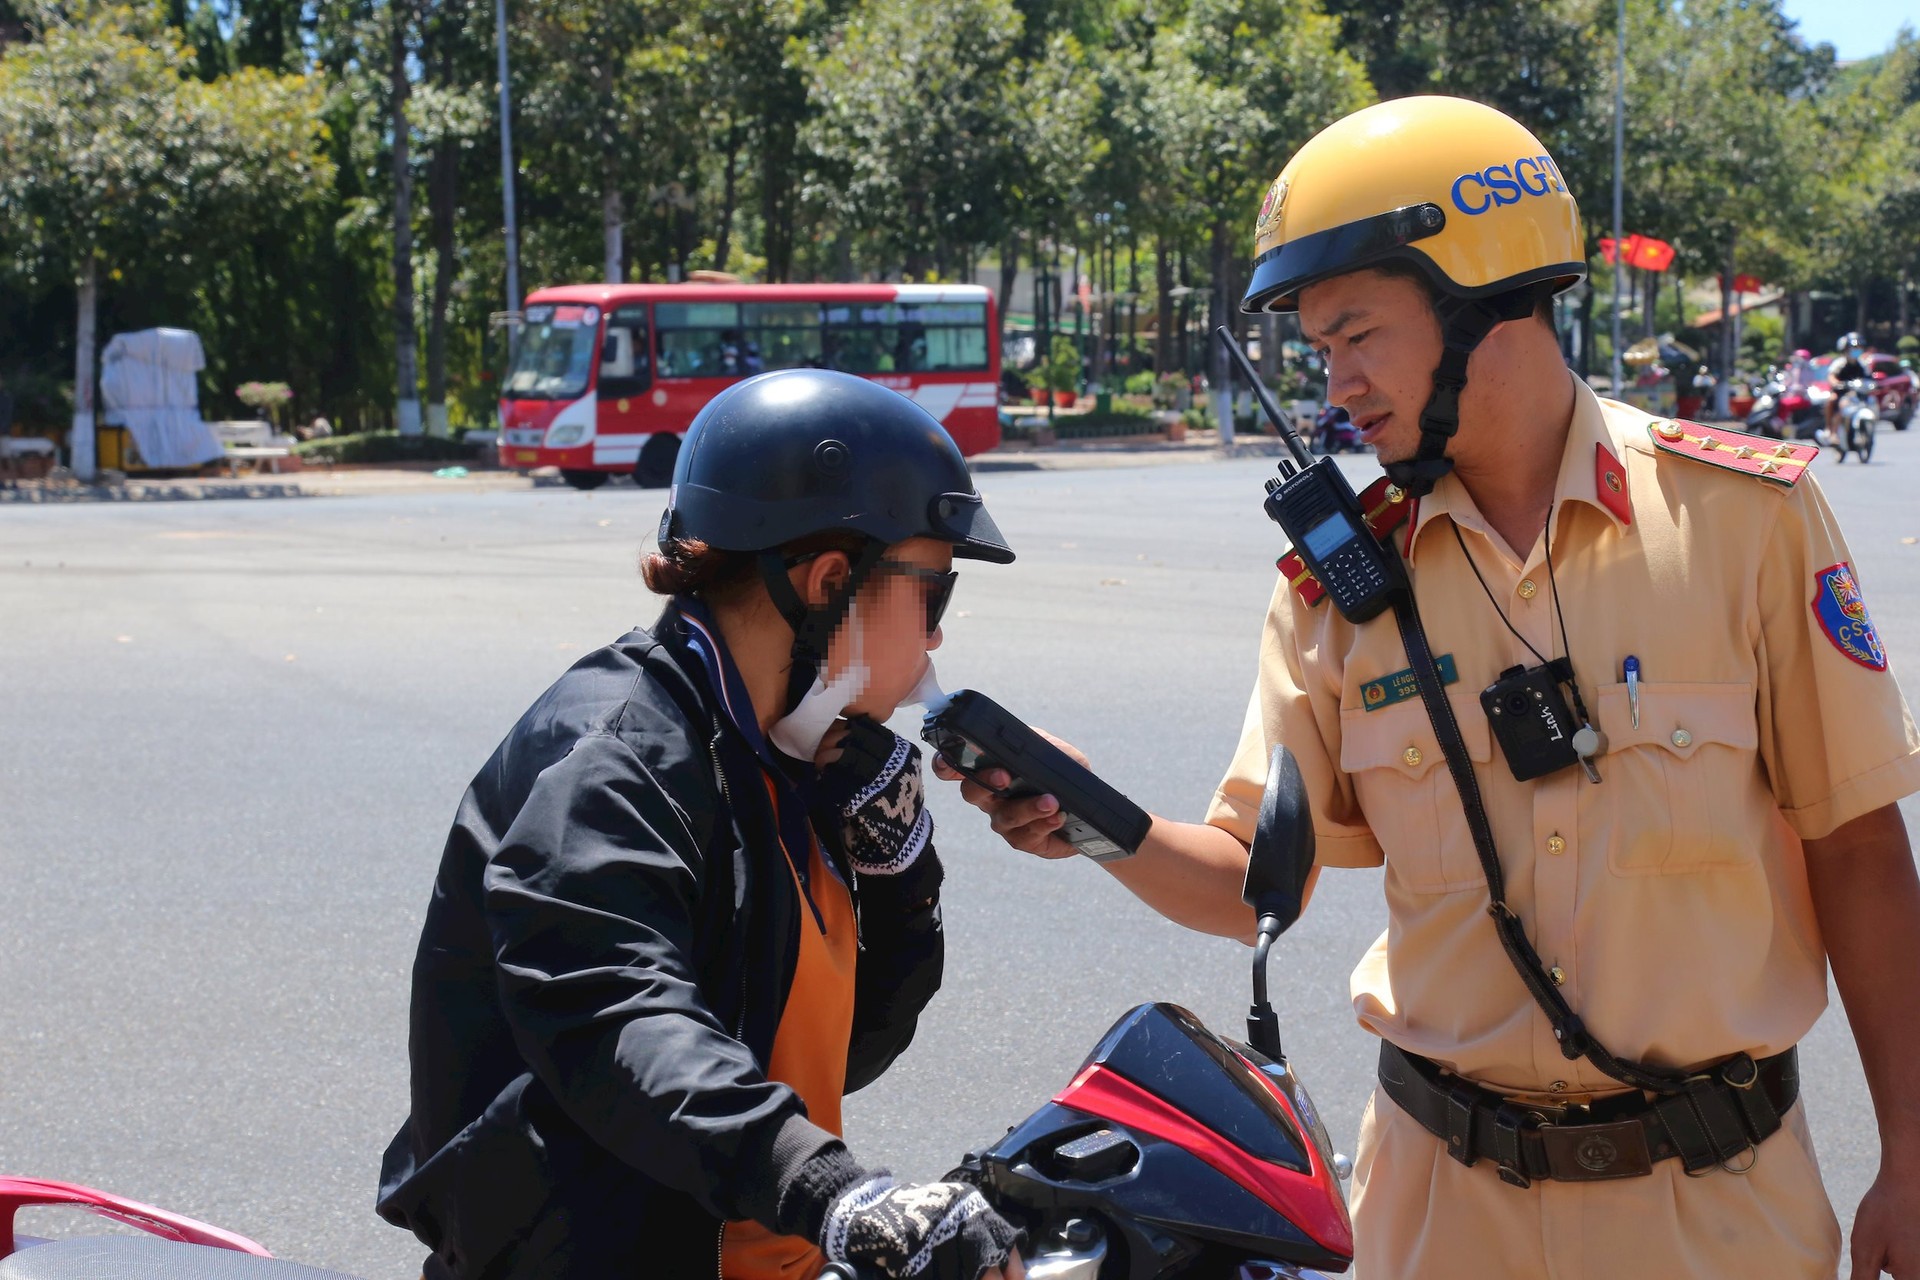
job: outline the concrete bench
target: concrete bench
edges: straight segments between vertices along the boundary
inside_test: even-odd
[[[285,446],[259,445],[231,445],[226,447],[224,457],[228,464],[230,476],[237,476],[237,463],[242,460],[253,461],[256,466],[264,463],[273,474],[279,474],[281,461],[293,456],[291,447]]]

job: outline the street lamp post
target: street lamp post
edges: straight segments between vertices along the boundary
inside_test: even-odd
[[[1612,277],[1611,358],[1612,393],[1617,399],[1623,395],[1623,371],[1621,317],[1621,282],[1623,263],[1623,162],[1624,140],[1624,82],[1626,35],[1626,0],[1619,0],[1617,13],[1618,29],[1617,37],[1612,209],[1612,231],[1614,246]]]
[[[507,305],[509,324],[509,342],[519,331],[522,300],[519,284],[515,179],[511,134],[511,117],[505,0],[495,0],[500,115]]]

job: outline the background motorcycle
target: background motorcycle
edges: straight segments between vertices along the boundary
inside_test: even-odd
[[[1855,453],[1861,463],[1870,461],[1879,424],[1879,417],[1874,405],[1871,383],[1865,379],[1852,379],[1841,384],[1835,389],[1839,399],[1832,409],[1832,426],[1821,425],[1813,437],[1821,447],[1834,447],[1844,462],[1849,452]]]
[[[1745,426],[1748,431],[1778,439],[1794,440],[1811,438],[1822,422],[1822,406],[1830,393],[1822,384],[1789,388],[1781,371],[1775,369],[1761,388],[1745,420]]]
[[[1350,1268],[1353,1252],[1351,1226],[1340,1184],[1349,1164],[1334,1152],[1309,1095],[1283,1052],[1275,1013],[1267,999],[1267,960],[1272,943],[1298,919],[1315,844],[1303,781],[1293,757],[1284,747],[1275,749],[1243,892],[1257,927],[1246,1043],[1220,1037],[1178,1005],[1140,1004],[1115,1023],[1063,1090],[998,1141],[968,1155],[960,1168],[1001,1214],[1028,1231],[1027,1271],[1032,1280],[1309,1280]],[[274,1259],[252,1240],[162,1210],[70,1184],[0,1177],[0,1280],[350,1280],[343,1275]],[[14,1238],[12,1227],[18,1208],[51,1203],[84,1208],[150,1233],[147,1238],[96,1236],[49,1242]],[[862,1280],[852,1269],[834,1265],[825,1275]]]
[[[1322,454],[1363,449],[1360,434],[1343,407],[1328,405],[1317,416],[1311,436],[1314,449]]]

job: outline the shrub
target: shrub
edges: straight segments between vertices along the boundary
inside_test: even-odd
[[[477,449],[462,442],[425,435],[403,437],[397,432],[388,431],[334,436],[305,441],[292,446],[293,452],[307,462],[318,464],[356,463],[473,461],[478,455]]]

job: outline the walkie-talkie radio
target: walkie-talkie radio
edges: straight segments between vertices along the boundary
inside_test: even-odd
[[[1229,330],[1222,325],[1215,333],[1233,358],[1261,406],[1282,437],[1293,457],[1279,462],[1279,475],[1266,481],[1265,511],[1289,536],[1294,548],[1340,612],[1351,623],[1367,622],[1390,606],[1394,594],[1409,587],[1402,565],[1372,534],[1355,491],[1329,455],[1316,461],[1291,423],[1280,411]]]

